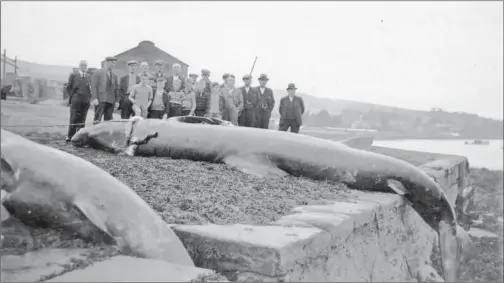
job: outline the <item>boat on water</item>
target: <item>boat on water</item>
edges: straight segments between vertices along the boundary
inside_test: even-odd
[[[481,140],[477,139],[476,140],[470,141],[465,141],[465,144],[468,145],[489,145],[489,141],[485,140]]]

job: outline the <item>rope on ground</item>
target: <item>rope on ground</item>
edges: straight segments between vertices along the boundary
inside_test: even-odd
[[[94,125],[99,123],[101,122],[95,123],[97,122],[93,122],[89,123],[80,123],[66,124],[62,124],[42,125],[3,125],[0,127],[5,128],[15,128],[34,127],[40,128],[55,127],[62,127],[77,126],[84,125],[82,126],[89,125]],[[126,121],[114,120],[105,121],[108,122],[124,123],[128,121]]]

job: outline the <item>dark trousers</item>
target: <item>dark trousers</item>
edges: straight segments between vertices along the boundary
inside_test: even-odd
[[[181,116],[188,116],[190,114],[191,110],[181,110]]]
[[[162,119],[164,114],[165,114],[165,111],[163,110],[150,110],[148,113],[148,114],[147,118],[158,119]]]
[[[84,99],[80,97],[74,97],[71,99],[70,110],[70,123],[67,137],[71,139],[80,128],[84,127],[84,125],[72,125],[75,124],[85,123],[87,115],[90,105],[89,99]],[[73,94],[76,96],[79,94]]]
[[[241,114],[239,118],[239,125],[241,126],[250,127],[254,127],[255,125],[255,109],[244,109]]]
[[[180,104],[174,104],[170,103],[169,106],[169,113],[168,117],[174,117],[181,116],[181,114],[182,108]]]
[[[113,119],[114,104],[113,103],[103,102],[99,102],[98,106],[96,106],[95,111],[94,121],[97,122],[101,121],[101,120],[103,116],[104,121],[108,121]]]
[[[124,119],[129,119],[133,114],[134,116],[134,112],[132,108],[133,105],[131,101],[126,97],[122,102],[121,109],[121,118]]]
[[[256,116],[255,127],[258,128],[269,129],[269,119],[270,121],[271,114],[269,111],[260,109],[258,111],[257,109]]]
[[[279,125],[279,130],[282,131],[287,131],[289,128],[290,126],[290,131],[293,133],[299,133],[300,127],[300,125],[295,118],[284,118],[286,119],[281,119],[281,121]]]
[[[206,113],[206,110],[204,109],[196,109],[194,115],[195,113],[195,116],[203,117]]]

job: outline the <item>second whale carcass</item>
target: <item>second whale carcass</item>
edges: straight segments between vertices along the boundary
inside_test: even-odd
[[[412,206],[420,215],[438,234],[445,280],[456,281],[464,243],[470,242],[468,235],[457,224],[454,210],[442,189],[427,174],[411,164],[398,159],[380,154],[354,148],[341,143],[299,134],[244,127],[228,127],[205,125],[205,118],[193,117],[187,121],[179,119],[157,120],[134,117],[121,128],[110,123],[106,123],[81,129],[72,140],[77,146],[87,144],[130,155],[155,156],[187,159],[201,161],[226,163],[246,173],[258,176],[284,176],[289,175],[306,177],[315,180],[330,180],[344,183],[353,189],[370,190],[388,190],[398,193],[410,201]]]

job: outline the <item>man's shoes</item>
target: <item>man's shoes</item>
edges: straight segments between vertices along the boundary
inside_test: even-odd
[[[71,138],[70,137],[66,137],[65,140],[65,142],[70,142],[71,140]]]

